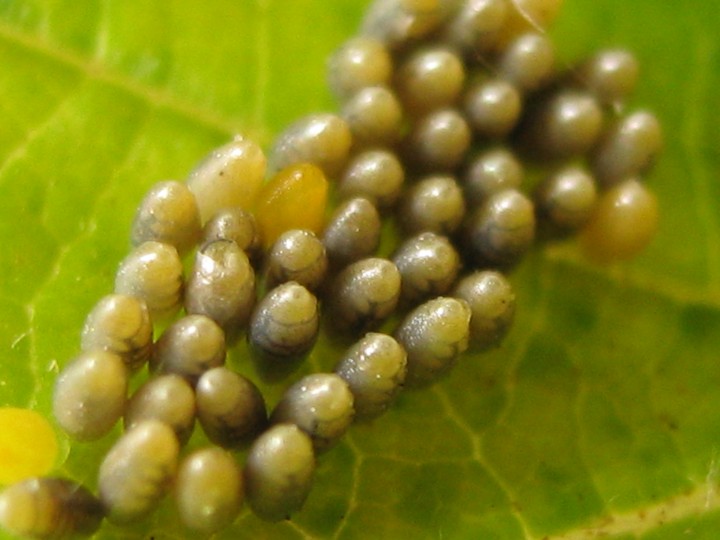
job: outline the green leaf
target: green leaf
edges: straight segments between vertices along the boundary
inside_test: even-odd
[[[511,335],[497,352],[463,358],[451,376],[429,390],[406,392],[389,413],[370,424],[355,426],[340,445],[320,458],[316,483],[304,510],[287,523],[265,524],[245,510],[235,525],[217,538],[397,538],[582,539],[600,536],[617,539],[715,538],[720,527],[719,460],[720,436],[720,182],[720,117],[720,25],[713,0],[568,0],[554,33],[561,58],[567,63],[599,47],[626,46],[638,53],[644,71],[633,106],[655,109],[666,128],[666,151],[648,181],[659,196],[663,218],[656,242],[635,262],[601,269],[584,262],[572,243],[538,248],[511,277],[519,296],[519,315]],[[157,180],[184,177],[199,158],[240,131],[267,146],[274,133],[302,114],[336,108],[324,83],[324,61],[331,50],[356,30],[365,0],[274,0],[142,1],[0,0],[0,307],[0,404],[35,408],[50,417],[50,399],[57,370],[76,354],[82,320],[98,298],[111,291],[116,266],[128,250],[129,223],[143,194]],[[96,468],[119,430],[96,444],[72,443],[59,433],[63,452],[56,471],[95,486]],[[154,517],[127,530],[105,525],[96,538],[192,538],[178,523],[169,499]],[[323,341],[313,354],[306,370],[332,369],[339,348]],[[232,364],[251,373],[242,345],[231,352]],[[265,389],[275,401],[282,388]]]

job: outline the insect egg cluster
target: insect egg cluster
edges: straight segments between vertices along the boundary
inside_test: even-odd
[[[98,495],[68,479],[38,478],[15,484],[0,494],[0,524],[14,534],[38,539],[93,533],[104,518],[117,525],[135,522],[150,514],[166,494],[172,493],[179,518],[187,529],[210,534],[233,523],[246,500],[253,513],[269,522],[286,519],[301,508],[312,486],[316,457],[337,443],[353,422],[376,418],[388,409],[404,387],[426,387],[446,375],[467,349],[477,352],[498,347],[512,326],[517,300],[507,275],[535,243],[578,234],[589,257],[605,262],[632,257],[652,239],[658,219],[657,200],[641,178],[650,170],[663,144],[660,126],[652,112],[626,109],[638,76],[637,60],[625,50],[604,50],[571,66],[560,66],[546,30],[557,14],[561,0],[375,0],[356,35],[338,48],[328,60],[328,82],[339,103],[338,113],[316,113],[297,120],[278,136],[267,157],[255,142],[240,136],[211,152],[182,182],[164,181],[151,188],[137,209],[130,235],[132,250],[118,267],[113,293],[101,299],[86,318],[78,356],[64,367],[55,386],[54,414],[61,427],[77,441],[93,441],[108,435],[123,417],[125,432],[110,449],[98,470]],[[292,377],[323,333],[344,347],[331,372]],[[241,375],[226,354],[241,339],[248,341],[248,367]],[[261,388],[279,384],[287,389],[278,403],[267,403]],[[207,438],[203,448],[184,449],[193,432],[201,429]]]

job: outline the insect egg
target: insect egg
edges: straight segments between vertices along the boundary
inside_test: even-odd
[[[125,412],[124,421],[125,429],[128,430],[143,420],[152,419],[161,421],[171,427],[175,433],[181,445],[186,444],[192,433],[195,420],[195,393],[192,387],[185,379],[178,375],[172,373],[151,378],[136,390],[128,402]]]
[[[359,36],[350,39],[332,54],[328,62],[328,79],[330,87],[334,94],[341,99],[348,98],[364,87],[385,85],[389,83],[393,68],[392,63],[392,58],[382,42],[372,38],[363,36]]]
[[[320,286],[326,274],[328,263],[325,247],[313,232],[300,229],[294,229],[285,232],[275,242],[266,257],[266,287],[271,288],[288,281],[295,281],[312,291]]]
[[[242,482],[242,472],[232,455],[216,447],[208,447],[196,451],[184,458],[180,464],[175,484],[175,499],[180,519],[184,525],[192,529],[206,533],[213,533],[231,524],[238,515],[243,501]]]
[[[446,293],[455,281],[460,267],[460,259],[459,255],[448,238],[431,232],[425,232],[404,241],[392,257],[401,275],[401,298],[404,302],[411,303],[417,302],[432,296],[436,296]]]
[[[516,297],[511,285],[505,276],[499,272],[487,270],[474,272],[460,280],[452,295],[466,301],[471,309],[470,330],[471,343],[476,350],[484,350],[497,346],[506,335],[514,320],[516,305]]]
[[[274,424],[291,423],[296,425],[310,436],[316,451],[324,451],[330,448],[339,440],[349,427],[354,415],[353,396],[346,382],[336,374],[319,373],[306,376],[286,390],[270,417],[270,421]]]
[[[505,136],[514,128],[520,117],[522,109],[522,97],[520,93],[511,83],[502,79],[496,78],[492,79],[483,79],[476,82],[466,91],[464,98],[464,110],[473,129],[479,136],[489,138],[501,138]]]
[[[394,205],[400,194],[405,178],[405,172],[402,164],[393,151],[376,149],[362,152],[358,154],[350,161],[341,178],[338,188],[339,195],[344,198],[359,196],[366,198],[375,204],[379,209],[385,209]]]
[[[221,209],[209,219],[205,225],[202,235],[201,245],[205,245],[219,240],[223,240],[235,242],[239,248],[245,252],[251,260],[258,256],[261,245],[258,226],[254,214],[237,207]]]
[[[115,293],[134,296],[144,301],[150,311],[150,315],[153,320],[166,318],[174,314],[180,307],[183,285],[183,268],[178,252],[173,246],[155,241],[148,241],[135,248],[120,264],[115,278]]]
[[[198,418],[207,437],[215,443],[226,448],[238,448],[250,442],[266,426],[267,416],[264,400],[258,388],[248,379],[224,367],[219,367],[206,371],[200,378],[196,386]]]
[[[473,59],[477,56],[486,52],[495,46],[506,23],[508,13],[507,0],[468,0],[463,2],[458,11],[449,22],[443,33],[443,39],[460,49],[469,57]]]
[[[400,139],[402,132],[403,111],[400,103],[394,92],[386,87],[376,86],[361,89],[350,98],[343,106],[341,115],[347,123],[352,134],[353,144],[357,147],[372,146],[393,145]]]
[[[179,445],[172,428],[156,420],[144,420],[122,435],[104,458],[100,466],[98,482],[100,498],[111,522],[118,524],[130,523],[139,520],[151,512],[168,489],[176,471],[179,452]]]
[[[443,10],[438,0],[375,0],[370,6],[366,13],[361,29],[362,34],[374,37],[382,41],[389,47],[395,50],[399,49],[430,34],[439,27],[442,22]]]
[[[156,344],[151,363],[152,370],[161,373],[174,373],[183,377],[194,385],[200,375],[209,369],[223,365],[225,361],[226,352],[225,335],[221,328],[211,319],[203,315],[187,315],[169,326],[163,333]]]
[[[583,225],[591,216],[597,200],[597,190],[594,178],[582,168],[575,166],[570,166],[557,171],[546,178],[537,188],[534,195],[538,215],[541,220],[546,220],[553,226],[563,230],[575,229]]]
[[[451,369],[459,355],[466,350],[468,346],[471,311],[466,301],[447,297],[438,297],[419,306],[407,315],[395,332],[394,336],[407,353],[407,372],[406,381],[409,385],[418,386],[426,385],[435,381]]]
[[[96,349],[83,352],[64,368],[56,381],[53,398],[53,410],[55,417],[63,430],[76,439],[84,441],[97,439],[108,433],[123,414],[126,401],[128,378],[127,369],[121,358],[112,353]]]
[[[411,186],[400,202],[398,210],[398,221],[403,230],[409,234],[413,234],[428,231],[440,234],[450,235],[456,231],[462,222],[465,214],[465,203],[462,190],[453,176],[445,175],[427,176]]]
[[[185,309],[188,314],[204,315],[216,322],[232,340],[246,325],[255,302],[255,273],[246,254],[233,241],[219,240],[202,246],[197,252],[192,270],[188,279],[185,295]]]
[[[181,256],[188,252],[197,242],[200,236],[200,218],[197,203],[193,194],[186,185],[175,181],[167,181],[159,183],[152,187],[139,206],[132,224],[131,242],[134,247],[146,241],[153,240],[173,245]]]
[[[504,32],[506,38],[511,38],[522,32],[526,32],[530,30],[543,31],[547,30],[559,13],[564,0],[509,0],[507,3],[510,8],[506,25]]]
[[[67,479],[48,477],[28,479],[10,486],[0,493],[0,525],[14,536],[41,539],[56,539],[92,535],[100,526],[104,512],[99,500],[84,487]]]
[[[610,49],[600,51],[581,64],[576,71],[576,76],[585,87],[602,103],[606,105],[617,105],[627,98],[634,90],[638,79],[639,67],[637,60],[631,52],[621,49]]]
[[[406,150],[407,158],[420,168],[428,171],[453,169],[460,164],[470,146],[471,138],[471,131],[467,121],[464,116],[454,109],[437,109],[420,118],[414,125],[407,139]]]
[[[254,513],[263,520],[278,521],[289,518],[291,514],[302,507],[312,486],[315,467],[315,458],[311,438],[294,424],[279,424],[271,427],[257,438],[249,450],[244,470],[245,493],[248,502]]]
[[[515,38],[500,56],[497,68],[500,76],[506,79],[521,91],[528,92],[537,90],[548,82],[554,71],[555,61],[555,54],[553,46],[549,38],[541,34],[535,33],[528,33]]]
[[[495,147],[481,152],[472,158],[463,177],[463,185],[465,197],[469,207],[474,208],[481,204],[492,194],[507,189],[520,189],[524,176],[524,167],[513,152],[504,147]]]
[[[343,202],[336,208],[323,233],[322,240],[327,251],[328,259],[334,267],[342,267],[353,262],[371,255],[377,250],[380,241],[381,225],[381,218],[375,206],[368,199],[361,197],[357,197]]]
[[[145,302],[135,297],[119,294],[112,294],[104,297],[98,302],[86,318],[81,335],[81,346],[82,350],[102,349],[116,354],[121,357],[130,370],[135,370],[141,367],[147,360],[151,353],[153,328],[149,313]]]
[[[334,371],[346,382],[353,395],[353,402],[356,418],[367,419],[380,415],[389,407],[400,391],[405,380],[407,359],[405,351],[392,336],[379,333],[368,333],[345,352]]]
[[[281,133],[275,140],[270,156],[271,170],[277,171],[289,166],[304,163],[311,163],[322,169],[327,176],[334,177],[340,172],[346,163],[352,142],[352,136],[348,124],[340,117],[334,114],[326,113],[317,113],[305,117],[292,124]]]
[[[203,224],[213,217],[220,209],[231,207],[239,207],[247,210],[252,207],[262,184],[266,170],[266,159],[260,147],[249,139],[239,136],[231,142],[212,151],[189,175],[187,181],[188,188],[194,193],[199,208],[201,220]]]

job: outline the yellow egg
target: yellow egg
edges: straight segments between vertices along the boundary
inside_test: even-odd
[[[255,214],[264,245],[268,249],[282,233],[291,229],[307,229],[319,234],[322,229],[327,198],[328,184],[324,174],[317,166],[307,163],[302,163],[289,166],[281,170],[265,184],[259,194],[255,210]]]
[[[30,477],[46,475],[55,463],[58,451],[58,447],[55,433],[49,422],[41,415],[34,410],[10,407],[0,407],[0,465],[0,485],[14,483]]]
[[[510,7],[503,32],[503,39],[501,39],[501,45],[505,45],[515,37],[523,33],[531,31],[544,31],[548,29],[557,17],[563,4],[563,0],[512,0],[509,4]]]

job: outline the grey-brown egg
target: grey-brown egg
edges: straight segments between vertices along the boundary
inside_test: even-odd
[[[328,321],[333,328],[343,333],[358,334],[376,327],[395,310],[399,299],[401,286],[401,277],[396,265],[390,260],[379,258],[367,258],[350,264],[337,275],[326,300],[328,307]]]
[[[353,395],[353,404],[356,419],[368,419],[376,417],[386,411],[398,395],[404,383],[407,367],[407,356],[402,346],[390,335],[378,333],[368,333],[345,352],[335,368],[335,372],[346,382]]]
[[[182,301],[183,285],[183,267],[178,253],[174,246],[154,241],[148,241],[138,246],[120,263],[115,280],[115,293],[134,296],[144,301],[150,313],[151,319],[154,321],[169,317],[179,310]]]
[[[425,232],[407,239],[401,244],[393,255],[392,259],[401,274],[401,301],[411,304],[446,293],[454,283],[460,268],[460,257],[456,249],[447,237],[430,232]]]
[[[138,246],[144,242],[152,240],[173,245],[181,256],[188,252],[198,242],[201,232],[199,209],[194,195],[186,185],[176,181],[164,181],[154,185],[145,196],[137,209],[133,222],[131,232],[131,242],[133,246]]]
[[[495,147],[480,152],[471,159],[463,176],[463,184],[465,199],[470,209],[481,205],[491,194],[508,189],[519,189],[523,181],[524,175],[524,167],[514,152],[505,147]]]
[[[128,382],[128,371],[121,357],[113,353],[97,349],[81,353],[63,368],[55,384],[53,399],[53,414],[64,431],[77,440],[86,441],[98,439],[110,431],[123,414],[126,402]]]
[[[256,300],[255,281],[255,274],[247,255],[233,241],[219,240],[202,246],[198,251],[187,284],[185,298],[185,309],[187,313],[204,315],[214,320],[225,332],[232,339],[246,326]]]
[[[388,88],[380,86],[374,86],[361,89],[345,102],[342,108],[341,116],[347,123],[352,135],[353,143],[356,147],[383,146],[393,145],[399,141],[402,135],[403,125],[403,111],[399,100],[394,91]]]
[[[411,186],[402,197],[398,209],[398,222],[406,234],[415,234],[428,231],[446,235],[451,235],[459,228],[465,215],[465,203],[463,193],[454,176],[446,175],[434,175],[423,178]]]
[[[182,376],[172,373],[164,375],[150,378],[134,392],[127,404],[124,417],[124,426],[127,431],[144,420],[153,419],[163,422],[173,429],[181,445],[187,443],[193,431],[196,413],[195,390]]]
[[[203,228],[201,245],[206,245],[219,240],[223,240],[235,242],[239,248],[245,252],[251,260],[257,257],[261,248],[261,240],[256,220],[253,214],[239,207],[221,209],[208,220]]]
[[[224,367],[219,367],[207,371],[199,379],[196,387],[197,403],[197,415],[205,433],[212,442],[226,448],[239,448],[251,442],[266,425],[267,417],[264,399],[256,386],[248,379]]]
[[[463,51],[468,58],[474,59],[493,49],[502,35],[502,31],[506,23],[508,12],[507,0],[467,0],[462,3],[447,24],[443,31],[443,39],[457,48]]]
[[[176,472],[179,452],[179,444],[172,428],[156,420],[146,420],[137,424],[119,438],[102,461],[99,471],[98,484],[100,498],[107,513],[108,520],[116,524],[123,524],[135,522],[148,515],[157,505],[169,488]]]
[[[347,430],[354,417],[353,396],[345,380],[336,374],[326,373],[316,373],[304,377],[288,388],[271,414],[270,421],[274,424],[291,423],[296,425],[310,436],[316,453],[333,447]]]
[[[516,296],[510,282],[502,273],[490,270],[484,270],[471,273],[460,280],[454,290],[453,295],[467,302],[471,310],[470,329],[470,343],[475,350],[485,350],[499,345],[506,335],[511,327],[515,317],[516,305]]]
[[[435,46],[416,50],[400,65],[394,79],[396,91],[405,109],[415,115],[424,113],[436,109],[453,105],[460,95],[465,79],[465,68],[461,59],[450,47]]]
[[[537,90],[545,85],[550,81],[555,70],[555,52],[550,38],[546,35],[534,32],[530,32],[519,36],[509,43],[507,47],[501,54],[498,60],[497,68],[499,76],[507,80],[522,92],[529,92]]]
[[[423,386],[434,382],[450,370],[458,357],[468,347],[471,310],[466,301],[448,297],[438,297],[418,306],[405,317],[394,333],[394,337],[407,353],[407,367],[406,384],[413,386]]]
[[[560,231],[574,230],[585,224],[592,214],[598,197],[595,179],[582,167],[570,165],[554,172],[544,179],[535,190],[534,198],[539,219],[549,224]]]
[[[249,450],[244,470],[244,480],[246,500],[255,514],[262,519],[275,522],[288,518],[302,507],[312,486],[315,468],[315,459],[312,442],[309,436],[294,424],[279,424],[271,427],[257,438]]]
[[[342,198],[363,197],[371,201],[381,210],[391,208],[398,199],[405,180],[405,171],[403,165],[398,157],[394,152],[384,149],[372,149],[357,154],[351,159],[340,180],[338,188],[338,193]]]
[[[535,236],[535,212],[533,203],[525,194],[513,189],[509,189],[492,194],[470,217],[465,229],[465,246],[472,261],[479,266],[497,266],[508,267],[517,263],[531,246]]]
[[[105,513],[99,500],[83,486],[67,479],[51,477],[40,477],[27,479],[7,487],[0,494],[0,526],[13,536],[48,540],[92,535],[99,527]]]
[[[442,24],[444,12],[442,4],[437,0],[375,0],[366,11],[361,26],[361,33],[379,39],[393,50],[399,50],[417,42],[437,29]]]
[[[391,56],[384,44],[379,40],[365,36],[357,36],[351,38],[341,45],[329,58],[327,68],[329,86],[334,95],[343,100],[349,98],[363,88],[372,86],[385,85],[389,84],[393,69],[393,64]]]
[[[631,95],[635,88],[639,77],[639,65],[637,59],[630,51],[623,49],[608,49],[599,51],[583,62],[575,71],[575,75],[583,86],[587,88],[600,102],[606,105],[617,105],[621,103]]]
[[[332,266],[341,267],[374,254],[380,244],[381,218],[376,206],[364,197],[356,197],[340,203],[331,216],[323,232],[322,241],[325,246],[328,258]]]
[[[82,350],[102,349],[116,354],[121,357],[130,370],[135,370],[141,367],[148,359],[151,353],[153,328],[149,313],[145,302],[135,297],[121,294],[111,294],[102,298],[93,308],[86,318],[81,334],[81,346]]]
[[[206,447],[195,451],[182,460],[179,466],[174,491],[176,505],[181,522],[188,528],[204,533],[214,533],[228,526],[236,519],[242,505],[243,499],[242,471],[231,454],[217,447]]]
[[[163,374],[174,373],[181,376],[193,384],[206,370],[224,365],[226,352],[225,334],[218,324],[211,319],[203,315],[187,315],[174,323],[167,328],[157,341],[150,364],[152,371]]]
[[[301,229],[292,229],[281,234],[275,242],[266,256],[266,288],[272,288],[287,281],[294,281],[310,290],[316,290],[324,280],[328,266],[328,258],[324,244],[312,231]]]
[[[448,108],[431,111],[417,120],[406,139],[405,152],[407,159],[420,169],[428,171],[441,171],[452,170],[462,162],[470,145],[471,139],[471,130],[464,115],[455,109]]]
[[[200,212],[201,224],[205,223],[219,211],[225,208],[238,207],[246,210],[252,207],[265,177],[267,161],[259,145],[247,138],[238,135],[233,141],[210,152],[190,173],[187,180],[187,186],[195,196]]]
[[[311,163],[321,168],[328,177],[334,178],[339,174],[347,162],[352,142],[352,134],[346,121],[338,115],[329,113],[315,113],[302,118],[293,123],[282,132],[275,140],[270,155],[271,171],[279,171],[290,165],[301,163]]]
[[[473,83],[465,92],[463,103],[466,115],[475,133],[481,137],[493,139],[498,139],[507,136],[517,124],[523,110],[523,98],[517,88],[508,81],[501,78],[483,78]]]

